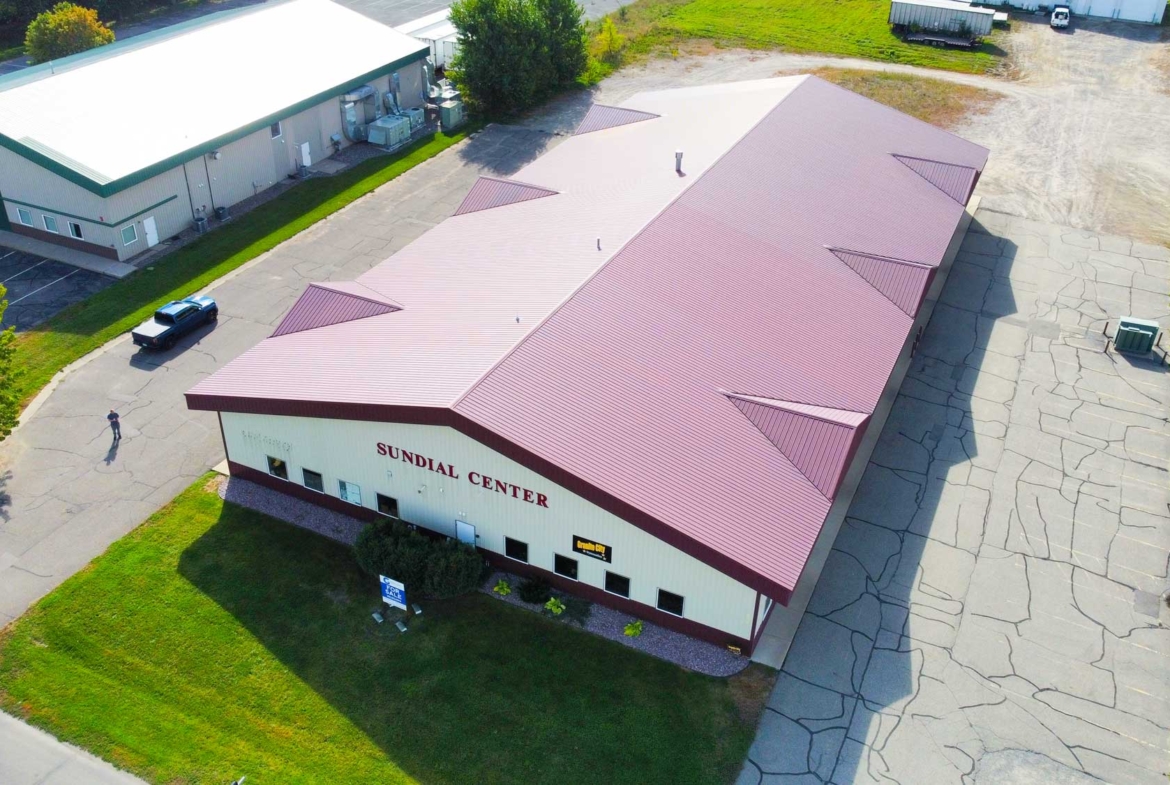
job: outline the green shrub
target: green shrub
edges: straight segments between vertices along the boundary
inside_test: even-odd
[[[523,579],[518,588],[518,594],[521,600],[528,603],[537,604],[543,604],[548,601],[551,595],[551,586],[545,579],[537,577]]]
[[[643,631],[643,622],[640,620],[636,620],[625,625],[624,631],[624,635],[630,637],[637,637],[641,635]]]
[[[430,551],[426,561],[426,574],[424,584],[424,592],[426,596],[441,599],[448,598],[474,591],[480,584],[484,567],[484,560],[473,546],[452,539],[429,544]]]
[[[544,605],[545,610],[549,611],[554,616],[560,616],[565,610],[566,606],[558,597],[551,597]]]
[[[412,594],[425,594],[427,590],[426,580],[428,560],[432,549],[432,542],[400,521],[377,520],[367,525],[360,533],[354,545],[357,562],[364,571],[372,575],[385,575],[405,584],[408,597]]]
[[[565,616],[569,619],[581,626],[585,626],[591,613],[592,603],[582,598],[573,596],[569,596],[565,598]]]
[[[100,21],[95,10],[66,2],[61,2],[35,17],[28,26],[25,37],[25,49],[34,62],[41,63],[75,54],[113,42],[115,37],[113,32]]]
[[[502,596],[507,596],[513,592],[510,585],[506,580],[501,578],[497,582],[492,591]]]

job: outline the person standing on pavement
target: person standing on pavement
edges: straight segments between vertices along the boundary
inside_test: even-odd
[[[119,416],[115,410],[112,408],[107,416],[113,435],[115,442],[121,439]]]

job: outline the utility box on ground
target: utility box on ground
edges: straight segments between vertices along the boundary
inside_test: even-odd
[[[1139,354],[1144,354],[1150,352],[1155,344],[1161,326],[1155,321],[1123,316],[1119,321],[1118,327],[1114,340],[1115,348],[1120,352]]]

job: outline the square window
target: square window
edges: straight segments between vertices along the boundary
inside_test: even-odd
[[[362,504],[361,497],[360,486],[354,483],[339,480],[339,493],[341,499],[359,506]]]
[[[658,593],[657,605],[658,609],[677,616],[683,616],[684,599],[682,596],[660,589],[659,588]]]
[[[562,556],[558,554],[554,556],[554,570],[557,574],[571,579],[575,581],[578,580],[578,564],[577,560]]]
[[[76,239],[83,239],[82,228],[80,224],[75,222],[69,222],[69,232],[72,237]]]
[[[268,470],[271,475],[284,480],[288,480],[288,470],[286,462],[280,459],[269,456],[267,456],[267,460]]]
[[[29,210],[22,208],[18,208],[18,217],[21,224],[28,226],[33,226],[33,220],[31,212]]]
[[[528,562],[528,547],[527,543],[522,542],[505,537],[505,555],[512,559],[526,563]]]
[[[319,492],[324,492],[323,476],[318,472],[306,469],[302,469],[304,484],[306,488]]]
[[[136,229],[134,225],[130,225],[123,228],[120,233],[124,246],[126,246],[136,242],[137,238]]]
[[[396,499],[379,493],[376,497],[378,512],[384,515],[395,518],[399,518],[398,503]]]
[[[271,138],[275,139],[280,137],[282,133],[281,123],[278,121],[271,124],[270,129]]]
[[[630,581],[628,577],[623,576],[607,571],[605,581],[605,590],[610,593],[628,598],[630,595]]]
[[[42,216],[45,230],[52,233],[59,234],[59,231],[56,219],[55,217],[45,215]]]

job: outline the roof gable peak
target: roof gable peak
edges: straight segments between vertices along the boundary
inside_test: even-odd
[[[657,118],[661,115],[643,111],[594,103],[590,107],[587,113],[575,131],[574,136]]]
[[[825,246],[834,255],[908,316],[914,318],[936,269],[930,265],[864,252]]]
[[[357,282],[323,282],[310,284],[283,319],[270,337],[274,337],[403,310],[400,304]]]
[[[958,203],[966,206],[980,172],[974,167],[894,153],[893,157]]]
[[[559,192],[551,189],[507,179],[488,176],[480,176],[453,215],[456,216],[559,194]]]

